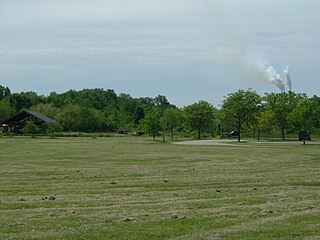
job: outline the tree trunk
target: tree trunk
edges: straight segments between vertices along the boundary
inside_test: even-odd
[[[155,141],[156,136],[157,135],[153,134],[153,140]]]
[[[241,131],[240,133],[241,126],[242,125],[238,124],[238,142],[242,141],[241,140]]]
[[[307,138],[303,137],[303,142],[304,146],[306,143],[306,139]]]
[[[259,129],[257,135],[258,141],[260,141],[260,131]]]
[[[165,110],[163,105],[162,107],[162,141],[165,142],[165,130],[166,132],[165,127]]]
[[[199,127],[198,132],[198,139],[200,139],[201,135],[201,129]]]
[[[173,141],[174,140],[173,133],[173,129],[171,129],[171,140]]]
[[[285,133],[284,129],[281,129],[282,135],[282,141],[285,141]]]

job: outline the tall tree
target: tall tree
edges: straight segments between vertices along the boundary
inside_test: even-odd
[[[79,130],[85,132],[100,132],[104,130],[105,117],[103,113],[96,109],[92,108],[82,108],[80,111],[80,116],[78,124],[79,124]]]
[[[295,92],[290,92],[288,93],[272,93],[266,94],[265,98],[266,102],[266,107],[272,111],[273,120],[281,131],[281,136],[282,140],[285,140],[285,133],[288,128],[289,124],[289,120],[288,117],[289,115],[302,100],[304,98],[302,95],[294,93]]]
[[[118,120],[119,118],[119,128],[128,130],[132,128],[136,127],[135,120],[135,116],[137,105],[137,103],[130,95],[121,93],[118,97],[119,115]]]
[[[14,93],[9,96],[11,106],[15,107],[16,111],[19,111],[23,109],[30,109],[30,107],[38,104],[45,101],[45,98],[42,96],[38,96],[37,93],[33,92],[23,92],[19,93]]]
[[[248,90],[238,90],[237,92],[229,94],[227,98],[223,101],[222,110],[226,118],[231,118],[235,123],[237,128],[238,134],[238,143],[241,139],[241,128],[244,124],[249,122],[253,118],[259,107],[261,103],[261,97],[255,92],[250,89]]]
[[[5,119],[11,116],[15,111],[10,104],[10,102],[8,98],[5,98],[0,101],[0,121]]]
[[[320,103],[314,98],[309,99],[305,98],[300,104],[298,104],[288,116],[289,122],[296,130],[301,131],[313,130],[320,127]],[[304,140],[304,145],[305,143],[305,138]]]
[[[54,106],[50,103],[42,103],[35,105],[31,107],[31,110],[33,110],[41,113],[53,119],[56,119],[60,112],[60,109]]]
[[[184,110],[186,116],[186,120],[191,129],[197,131],[197,136],[199,140],[201,137],[201,132],[208,129],[213,122],[215,115],[215,109],[210,103],[201,100],[201,101],[185,107]]]
[[[154,141],[156,138],[157,132],[161,130],[161,125],[160,120],[159,120],[161,116],[159,112],[155,110],[154,111],[150,111],[140,122],[140,128],[144,130],[147,133],[151,135],[152,135]]]
[[[182,122],[183,115],[182,110],[181,110],[177,108],[168,108],[166,114],[166,125],[169,130],[171,134],[171,139],[173,142],[173,136],[174,130],[180,126]]]
[[[268,109],[270,110],[265,110],[261,112],[260,113],[257,120],[257,124],[258,136],[258,140],[260,140],[260,136],[261,132],[265,132],[270,133],[273,125],[274,123],[274,119],[272,110]]]
[[[80,110],[81,110],[79,106],[78,105],[68,104],[62,108],[59,115],[58,114],[57,120],[61,125],[65,131],[78,131],[79,129]]]
[[[164,143],[165,141],[166,130],[165,127],[165,116],[166,106],[170,105],[169,104],[169,103],[166,97],[161,95],[158,95],[155,99],[156,104],[161,107],[162,117],[162,138]]]
[[[3,87],[5,86],[0,85],[0,101],[4,99],[5,98],[9,97],[11,94],[11,92],[9,88],[7,87]]]

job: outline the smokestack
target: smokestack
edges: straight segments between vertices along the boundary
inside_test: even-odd
[[[292,89],[292,83],[291,78],[289,74],[289,67],[288,67],[284,70],[285,80],[285,81],[288,87],[289,87],[289,90],[291,93]]]

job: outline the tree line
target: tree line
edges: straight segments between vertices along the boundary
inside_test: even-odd
[[[169,102],[165,96],[133,98],[128,94],[116,94],[114,90],[98,88],[94,89],[72,90],[59,94],[52,91],[48,96],[40,95],[34,92],[11,93],[9,88],[0,85],[0,121],[22,110],[27,109],[37,111],[57,121],[63,131],[74,132],[138,132],[150,134],[155,139],[162,131],[163,139],[167,133],[173,138],[175,132],[189,132],[200,138],[204,135],[213,136],[236,129],[238,133],[238,140],[240,141],[241,132],[245,129],[254,133],[258,138],[263,133],[279,133],[282,139],[285,139],[287,133],[295,133],[301,130],[308,130],[312,131],[320,128],[320,100],[318,96],[309,97],[305,94],[292,92],[282,93],[266,93],[263,97],[251,89],[238,91],[227,95],[222,102],[220,109],[215,108],[212,104],[202,100],[187,106],[180,108]]]

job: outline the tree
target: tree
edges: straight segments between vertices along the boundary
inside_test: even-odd
[[[139,106],[137,106],[134,113],[134,124],[137,125],[138,125],[141,119],[145,116],[145,112],[143,107]]]
[[[166,112],[166,125],[169,130],[170,130],[171,135],[171,139],[173,142],[173,133],[176,128],[180,126],[182,121],[183,115],[182,111],[180,109],[176,108],[168,108]]]
[[[47,124],[47,132],[51,134],[51,138],[53,139],[54,137],[54,133],[62,131],[62,127],[59,123],[55,122],[54,122]]]
[[[136,127],[135,118],[137,103],[130,95],[121,93],[118,97],[119,115],[118,120],[119,118],[119,128],[124,129],[130,129]]]
[[[266,108],[272,111],[273,120],[275,123],[279,128],[281,132],[282,141],[283,140],[285,140],[285,133],[289,125],[289,121],[288,117],[289,115],[295,108],[303,98],[303,96],[295,93],[291,92],[287,93],[274,93],[266,94],[265,98],[266,102]]]
[[[147,133],[153,136],[153,140],[155,140],[157,133],[161,130],[160,117],[161,116],[160,113],[154,110],[154,111],[149,112],[140,122],[140,128],[144,130]]]
[[[57,118],[58,121],[61,125],[65,131],[78,131],[79,129],[80,110],[81,110],[79,106],[77,105],[69,104],[67,105],[61,109],[60,113]]]
[[[20,93],[14,93],[9,96],[11,106],[12,106],[17,110],[15,111],[19,111],[23,109],[30,109],[30,107],[38,104],[45,101],[43,96],[38,96],[37,93],[33,92],[22,92]]]
[[[273,113],[271,110],[265,110],[260,113],[257,122],[257,126],[256,124],[258,131],[258,140],[260,140],[260,136],[261,132],[270,132],[274,123],[273,118],[274,120]]]
[[[80,116],[78,124],[79,130],[85,132],[96,132],[103,131],[104,128],[105,118],[104,114],[98,110],[93,108],[82,108],[80,111]]]
[[[44,104],[45,103],[41,103],[37,105],[31,107],[31,110],[36,111],[45,115],[46,116],[51,118],[54,119],[59,115],[60,111],[60,109],[54,106],[50,103]]]
[[[303,100],[302,101],[302,102],[295,107],[288,117],[289,121],[293,127],[294,127],[299,131],[304,130],[302,131],[311,130],[320,126],[320,105],[316,98],[307,99],[307,98]],[[304,145],[305,143],[305,137],[304,140]]]
[[[259,107],[261,103],[261,97],[255,92],[250,89],[248,90],[238,90],[237,92],[229,94],[227,98],[223,101],[222,110],[224,113],[225,118],[231,118],[235,122],[238,133],[238,142],[240,142],[241,136],[241,128],[244,124],[249,122],[253,118]]]
[[[108,104],[104,110],[105,119],[106,123],[106,130],[110,131],[114,131],[118,129],[119,125],[119,118],[117,102],[115,100],[111,100]]]
[[[8,99],[9,98],[5,98],[0,101],[0,120],[3,120],[9,117],[14,113],[14,109],[11,107],[10,102]]]
[[[197,131],[197,136],[199,140],[201,137],[201,132],[208,129],[213,122],[215,115],[215,109],[210,103],[201,100],[201,101],[185,107],[184,111],[186,115],[186,120],[191,129]]]
[[[28,134],[31,134],[33,139],[36,136],[34,135],[40,132],[40,128],[32,121],[28,120],[30,121],[26,121],[26,123],[23,129],[24,132]]]
[[[165,136],[166,132],[165,125],[165,109],[168,104],[169,106],[169,103],[166,97],[161,95],[158,95],[155,99],[156,104],[161,107],[162,117],[162,138],[164,143],[165,141]]]
[[[3,87],[5,86],[0,85],[0,101],[1,101],[5,98],[9,97],[11,94],[10,89],[7,87]]]

